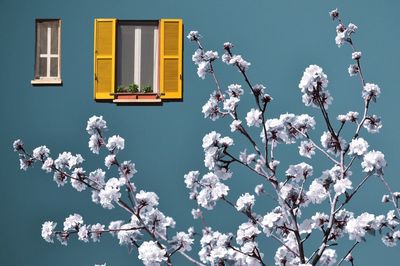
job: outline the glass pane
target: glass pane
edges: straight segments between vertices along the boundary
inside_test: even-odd
[[[47,52],[47,22],[38,22],[38,40],[37,38],[38,44],[38,50],[39,54],[46,54]]]
[[[127,86],[132,83],[134,83],[134,66],[135,34],[135,25],[130,22],[119,22],[117,29],[117,65],[116,63],[117,71],[117,76],[116,78],[117,82],[117,86]]]
[[[36,50],[35,73],[35,78],[44,77],[48,77],[47,72],[47,59],[49,56],[49,52],[54,55],[58,55],[58,30],[59,20],[46,20],[40,21],[40,20],[36,22]],[[51,58],[50,76],[58,76],[58,58]],[[48,47],[48,42],[50,41],[50,47]],[[48,38],[51,34],[50,40]],[[50,48],[50,51],[47,50]]]
[[[46,77],[47,75],[47,59],[45,58],[40,58],[38,62],[39,62],[39,67],[38,65],[39,72],[39,76],[42,77]]]
[[[146,26],[141,26],[141,72],[140,70],[141,75],[140,79],[141,83],[140,86],[142,90],[147,87],[153,88],[153,84],[154,62],[154,34],[155,26]]]
[[[58,75],[58,58],[51,58],[50,67],[51,65],[50,70],[50,76],[53,77],[57,77]]]
[[[59,22],[57,21],[51,21],[49,27],[50,25],[51,31],[51,54],[58,54],[58,26]]]

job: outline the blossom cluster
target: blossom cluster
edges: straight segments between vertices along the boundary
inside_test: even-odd
[[[204,136],[203,147],[205,154],[205,166],[212,171],[200,177],[200,171],[191,171],[185,175],[185,182],[190,191],[189,197],[197,202],[198,208],[192,210],[193,219],[204,219],[202,208],[213,210],[218,198],[226,202],[248,218],[248,221],[239,225],[236,234],[215,231],[210,227],[204,227],[199,255],[202,262],[211,264],[264,265],[263,256],[257,241],[262,235],[274,238],[282,244],[275,253],[275,265],[333,265],[346,260],[351,261],[355,260],[349,251],[341,261],[336,250],[330,247],[338,244],[340,239],[347,236],[350,241],[363,242],[367,233],[383,233],[382,242],[388,246],[395,246],[400,234],[397,228],[400,216],[395,194],[384,195],[381,202],[392,202],[397,210],[389,210],[386,215],[376,215],[365,212],[358,216],[344,208],[348,203],[371,176],[376,176],[384,180],[384,169],[387,164],[384,154],[380,151],[370,149],[371,145],[360,135],[363,127],[368,133],[378,133],[382,127],[381,118],[368,112],[369,104],[380,96],[381,90],[378,85],[365,82],[360,63],[362,52],[355,50],[352,38],[358,27],[352,23],[345,27],[340,17],[337,9],[330,12],[331,18],[340,22],[336,30],[336,42],[339,47],[346,43],[353,47],[351,57],[354,62],[348,69],[350,76],[360,76],[363,85],[361,93],[365,106],[362,118],[359,112],[351,111],[337,116],[339,130],[335,130],[334,122],[329,119],[328,108],[333,102],[333,98],[328,90],[328,78],[320,66],[313,64],[306,68],[298,85],[302,94],[302,100],[305,105],[320,109],[327,128],[320,135],[319,142],[314,141],[311,134],[316,125],[315,119],[307,114],[297,115],[286,113],[277,118],[266,118],[266,104],[273,99],[266,93],[263,85],[252,86],[247,75],[249,64],[240,56],[232,55],[233,45],[228,42],[223,44],[225,52],[222,58],[223,63],[236,66],[243,76],[250,92],[255,96],[257,105],[249,110],[242,120],[237,108],[244,90],[241,85],[231,84],[231,88],[240,88],[239,93],[222,93],[216,78],[216,72],[211,73],[218,89],[213,92],[202,110],[205,117],[214,121],[220,118],[231,117],[230,132],[237,132],[251,142],[254,153],[243,150],[236,159],[228,148],[234,144],[231,138],[227,141],[214,131]],[[273,210],[263,215],[254,212],[255,196],[247,192],[238,197],[235,204],[228,200],[229,185],[221,182],[233,176],[230,171],[232,163],[238,163],[258,174],[271,184],[277,195],[275,199],[278,205]],[[289,165],[282,180],[278,179],[280,174],[277,170],[280,162],[275,159],[274,152],[278,144],[293,144],[300,140],[299,155],[310,159],[319,152],[332,164],[318,176],[310,164],[303,162]],[[319,249],[308,257],[305,253],[304,243],[316,229],[323,233],[323,243]],[[316,212],[308,218],[300,216],[304,208],[317,204],[321,204],[329,198],[330,212]],[[353,162],[359,160],[364,177],[360,182],[351,170]],[[348,141],[341,132],[347,123],[355,126],[355,134]],[[252,127],[261,128],[260,139],[253,138],[247,129]],[[256,185],[255,192],[258,197],[265,193],[264,184]],[[200,50],[203,49],[199,40],[195,38]],[[241,259],[244,254],[247,260]]]
[[[20,155],[21,169],[26,170],[36,162],[41,163],[44,171],[54,173],[54,180],[58,186],[63,186],[70,180],[72,187],[81,192],[87,189],[91,190],[91,198],[94,203],[99,204],[106,209],[111,209],[118,205],[130,213],[130,219],[126,221],[122,220],[111,221],[108,226],[98,223],[86,224],[80,214],[71,214],[65,219],[62,230],[57,230],[57,223],[53,221],[45,221],[42,226],[42,236],[45,241],[53,243],[55,238],[63,245],[67,245],[71,236],[76,235],[78,240],[85,242],[98,242],[104,234],[108,233],[117,238],[119,244],[138,248],[138,258],[146,265],[159,265],[168,260],[172,254],[171,249],[182,252],[191,250],[195,230],[191,229],[187,232],[178,232],[169,240],[167,236],[168,229],[175,227],[175,220],[158,209],[159,198],[156,193],[142,190],[138,191],[132,180],[133,176],[137,173],[135,166],[131,161],[124,161],[120,163],[117,158],[117,153],[125,148],[125,140],[117,134],[108,138],[103,135],[108,126],[102,116],[92,116],[88,121],[86,129],[90,136],[88,146],[93,153],[99,154],[101,147],[108,151],[105,157],[104,164],[109,169],[113,166],[117,167],[118,176],[108,178],[105,171],[99,168],[87,174],[82,165],[84,160],[80,154],[74,155],[70,152],[63,152],[55,159],[50,158],[50,150],[45,146],[40,146],[34,149],[30,155],[26,150],[21,140],[14,141],[13,148]],[[129,199],[128,203],[124,200],[123,193],[127,193]],[[148,242],[145,238],[146,234],[151,238]]]

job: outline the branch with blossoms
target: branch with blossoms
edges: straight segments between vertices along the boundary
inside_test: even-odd
[[[53,243],[55,238],[65,246],[73,235],[83,242],[98,242],[105,233],[116,237],[121,245],[138,250],[138,258],[146,265],[174,264],[172,258],[178,252],[195,265],[267,265],[265,254],[273,253],[258,243],[261,238],[269,238],[280,244],[274,255],[275,265],[288,266],[339,265],[347,262],[354,266],[353,250],[365,241],[367,234],[381,233],[383,243],[390,247],[395,246],[400,238],[400,210],[398,204],[400,193],[392,190],[383,172],[387,164],[382,151],[371,150],[365,135],[378,133],[382,126],[381,118],[369,112],[370,105],[378,100],[381,90],[378,85],[366,82],[361,63],[362,53],[356,49],[353,38],[359,28],[352,23],[345,25],[337,9],[330,12],[330,17],[337,22],[335,43],[339,46],[350,45],[353,61],[348,70],[350,76],[359,76],[361,83],[361,94],[364,107],[361,112],[351,111],[337,115],[337,122],[328,111],[334,99],[328,89],[328,79],[322,68],[317,65],[311,65],[306,68],[298,85],[304,106],[317,109],[323,119],[322,132],[318,142],[315,135],[316,121],[311,115],[286,113],[274,118],[268,115],[273,100],[266,87],[251,80],[249,71],[251,64],[240,55],[235,54],[233,44],[229,42],[223,43],[224,51],[221,57],[223,63],[237,69],[245,84],[221,85],[214,67],[219,58],[218,52],[204,49],[201,35],[196,31],[191,31],[187,38],[198,46],[192,57],[201,79],[211,76],[216,88],[201,110],[205,117],[215,122],[219,119],[230,119],[230,133],[244,140],[248,147],[237,154],[231,148],[235,142],[233,138],[214,131],[205,135],[202,142],[204,153],[204,165],[209,171],[202,176],[199,171],[191,171],[184,176],[184,181],[189,191],[189,198],[198,204],[191,212],[194,219],[201,220],[201,232],[199,261],[188,254],[194,242],[195,229],[191,227],[185,232],[178,232],[170,239],[166,232],[175,226],[175,221],[158,210],[159,198],[154,192],[138,191],[131,179],[137,172],[132,161],[121,161],[116,157],[125,147],[125,140],[117,135],[107,138],[103,135],[108,126],[101,116],[94,116],[89,119],[86,129],[90,136],[89,147],[94,154],[99,154],[101,148],[107,150],[104,164],[111,172],[113,167],[119,172],[116,178],[99,168],[87,174],[82,165],[84,161],[81,155],[63,151],[56,159],[51,158],[49,149],[45,146],[36,147],[30,155],[21,140],[16,140],[13,145],[15,151],[20,155],[20,168],[26,170],[36,163],[41,164],[42,170],[53,174],[54,180],[60,188],[68,182],[78,191],[90,190],[92,201],[106,209],[111,209],[117,206],[129,213],[125,220],[111,221],[108,227],[99,223],[86,224],[80,214],[72,214],[65,219],[62,230],[56,230],[57,224],[51,220],[42,224],[42,236],[44,240]],[[382,203],[392,203],[393,207],[384,215],[377,215],[359,210],[349,211],[348,205],[372,178],[379,178],[388,192],[382,198]],[[225,204],[248,221],[239,225],[235,233],[217,231],[207,225],[203,211],[212,211],[219,201]],[[253,193],[245,192],[235,201],[229,198],[229,179],[233,178],[232,165],[237,165],[261,178]],[[326,159],[330,166],[319,175],[315,175],[313,166],[305,162],[294,164],[287,163],[286,170],[276,156],[276,152],[283,145],[299,144],[299,155],[308,159]],[[262,204],[262,200],[271,199],[276,206],[267,213],[257,213],[254,208],[256,200]],[[256,104],[245,114],[241,114],[237,108],[247,92]],[[346,253],[339,255],[335,248],[344,243],[346,237],[353,244]],[[359,161],[363,172],[352,174],[353,167]],[[308,217],[301,215],[307,207],[316,211]],[[316,246],[308,240],[312,236],[321,240]],[[344,139],[344,131],[351,131],[351,139]],[[317,211],[317,205],[325,203],[326,210]],[[260,134],[253,133],[259,127]]]
[[[204,79],[208,74],[212,76],[217,89],[212,92],[209,99],[202,109],[204,117],[213,121],[230,118],[232,121],[230,126],[231,132],[248,141],[254,153],[249,153],[246,148],[237,156],[230,151],[235,142],[232,138],[213,131],[203,137],[203,147],[205,155],[204,163],[209,172],[201,176],[199,171],[192,171],[185,175],[185,183],[190,192],[190,199],[195,200],[200,208],[191,210],[195,219],[203,218],[201,208],[212,211],[219,200],[227,203],[246,216],[249,221],[240,225],[236,233],[236,243],[239,247],[231,248],[234,234],[214,231],[203,222],[203,237],[201,241],[200,260],[205,263],[224,265],[234,262],[240,265],[264,265],[263,256],[263,248],[259,246],[258,239],[263,236],[274,239],[282,244],[275,253],[275,265],[341,265],[345,260],[353,264],[354,259],[351,253],[358,244],[364,241],[367,233],[381,232],[383,244],[393,247],[400,238],[398,227],[400,215],[398,204],[399,192],[393,192],[385,178],[383,169],[387,165],[382,151],[369,150],[369,143],[361,136],[363,128],[369,133],[378,133],[382,125],[380,116],[368,113],[370,104],[376,101],[381,91],[378,85],[366,82],[361,65],[361,53],[355,49],[353,37],[359,28],[352,23],[345,25],[339,16],[339,11],[336,9],[330,12],[331,19],[338,22],[335,41],[339,47],[347,44],[351,47],[353,64],[348,68],[350,76],[359,76],[364,107],[361,119],[358,112],[352,111],[337,116],[338,123],[332,120],[327,108],[333,103],[333,98],[328,90],[328,79],[322,68],[316,65],[307,66],[299,83],[303,103],[307,106],[319,109],[324,122],[325,130],[320,138],[320,145],[311,134],[316,125],[315,119],[307,114],[283,114],[278,118],[270,118],[267,114],[273,99],[267,92],[266,87],[260,84],[254,85],[249,76],[250,63],[241,56],[233,54],[233,45],[228,42],[224,44],[223,63],[235,67],[243,78],[245,86],[255,99],[255,105],[245,116],[238,113],[238,106],[245,93],[245,88],[238,84],[228,85],[224,93],[213,66],[219,57],[217,51],[205,51],[201,35],[196,31],[191,31],[187,38],[198,46],[192,58],[200,78]],[[238,164],[263,178],[264,183],[255,187],[255,193],[259,196],[265,192],[264,185],[269,185],[275,191],[277,206],[269,213],[262,215],[254,212],[256,197],[247,192],[242,194],[234,204],[228,198],[229,187],[226,181],[234,176],[230,169],[232,164]],[[344,208],[367,183],[372,176],[381,179],[389,194],[383,196],[382,202],[392,202],[394,208],[385,215],[376,215],[365,212],[358,215]],[[320,177],[313,177],[313,167],[305,162],[290,165],[283,176],[278,172],[280,163],[274,155],[274,151],[284,144],[292,144],[300,142],[299,155],[311,159],[318,152],[332,164],[331,168],[323,171]],[[309,218],[299,217],[303,209],[322,203],[329,199],[329,209],[325,212],[317,212]],[[338,255],[333,247],[340,244],[345,236],[355,243],[342,259],[338,259]],[[305,249],[308,238],[318,232],[321,234],[321,245]],[[360,159],[364,175],[360,180],[351,171],[353,164]],[[349,128],[354,123],[353,137],[347,141],[341,133]],[[259,139],[250,133],[254,127],[261,128]],[[242,122],[241,117],[246,117],[246,126]],[[306,254],[305,250],[316,250],[310,254]],[[254,256],[256,250],[259,256]]]
[[[167,238],[167,231],[175,227],[174,219],[165,215],[158,209],[159,199],[156,193],[142,190],[138,191],[131,179],[136,173],[135,164],[130,161],[119,162],[117,155],[125,146],[125,140],[117,135],[106,138],[103,133],[107,128],[106,121],[100,116],[93,116],[88,121],[86,130],[90,136],[88,145],[93,154],[98,154],[103,147],[108,153],[105,157],[104,164],[110,171],[113,166],[118,170],[118,177],[107,178],[107,173],[99,168],[87,174],[82,165],[84,161],[83,157],[79,154],[74,155],[69,152],[62,152],[55,160],[50,155],[50,150],[45,146],[40,146],[34,149],[32,153],[28,153],[22,141],[17,139],[13,144],[13,148],[19,154],[21,170],[26,170],[36,163],[41,164],[41,168],[46,172],[53,173],[53,178],[59,187],[63,187],[69,181],[74,189],[81,192],[87,189],[91,191],[91,200],[106,209],[113,209],[116,205],[126,211],[128,216],[121,220],[111,221],[108,227],[100,223],[86,224],[80,214],[73,214],[67,217],[63,224],[63,230],[56,230],[57,222],[47,221],[42,224],[42,236],[45,241],[53,243],[55,238],[63,245],[67,245],[72,235],[76,235],[79,240],[85,242],[98,242],[104,234],[108,233],[117,238],[120,245],[126,246],[130,249],[137,249],[139,259],[146,265],[158,265],[164,262],[168,265],[172,265],[172,256],[178,252],[195,265],[204,265],[185,253],[190,250],[194,241],[193,237],[195,233],[193,228],[189,228],[188,232],[178,232],[171,238]]]

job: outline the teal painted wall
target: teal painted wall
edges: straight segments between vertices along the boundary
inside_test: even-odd
[[[83,154],[86,160],[85,167],[89,171],[103,165],[104,156],[93,156],[87,148],[88,136],[84,130],[87,119],[94,114],[105,116],[110,128],[109,134],[119,134],[126,138],[126,149],[120,154],[121,158],[134,160],[139,171],[134,180],[137,187],[156,192],[160,197],[162,211],[176,219],[178,229],[184,230],[193,223],[189,210],[196,205],[188,199],[182,176],[191,169],[198,169],[205,173],[201,143],[202,136],[214,128],[231,136],[227,122],[213,123],[202,118],[201,107],[214,87],[211,79],[199,80],[190,59],[195,46],[185,40],[184,63],[184,101],[167,103],[161,106],[120,106],[104,103],[97,103],[92,100],[93,36],[93,18],[98,17],[115,17],[123,19],[155,19],[163,17],[183,17],[186,32],[197,28],[203,35],[206,48],[222,51],[221,46],[224,41],[233,41],[237,52],[252,63],[249,75],[254,82],[266,84],[274,100],[269,116],[276,116],[281,112],[308,113],[318,116],[317,123],[323,124],[316,110],[306,109],[301,102],[301,96],[297,86],[305,67],[314,63],[323,67],[330,81],[330,90],[334,98],[334,104],[329,110],[333,117],[349,110],[360,110],[362,105],[358,78],[348,78],[347,68],[351,61],[349,47],[337,48],[334,42],[335,24],[328,18],[328,11],[338,6],[345,19],[360,26],[355,38],[356,45],[363,53],[363,64],[367,81],[379,84],[383,92],[372,112],[382,116],[384,125],[381,134],[368,136],[372,148],[383,150],[389,163],[386,173],[395,190],[400,188],[399,169],[398,117],[400,42],[398,13],[400,1],[320,1],[258,0],[248,1],[206,0],[197,2],[184,0],[113,1],[105,0],[71,1],[51,0],[21,1],[2,0],[0,4],[2,35],[0,43],[1,64],[0,137],[1,175],[0,198],[2,203],[0,225],[0,265],[91,265],[105,262],[109,265],[138,265],[136,251],[129,255],[127,248],[118,246],[117,241],[106,235],[100,243],[85,244],[72,239],[67,248],[44,242],[40,236],[40,227],[43,221],[51,219],[61,224],[70,213],[81,213],[88,223],[102,222],[107,224],[113,218],[129,218],[119,210],[108,211],[91,203],[89,193],[78,193],[68,186],[59,190],[51,177],[36,167],[25,173],[20,171],[17,156],[12,151],[11,144],[14,139],[21,138],[31,149],[45,143],[55,155],[65,150]],[[29,84],[33,76],[34,52],[34,22],[36,18],[62,18],[62,87],[34,87]],[[385,248],[378,237],[367,237],[367,243],[358,247],[354,253],[357,265],[399,265],[399,248]],[[378,180],[371,180],[366,189],[360,193],[349,207],[359,210],[386,213],[388,207],[379,203],[384,190]],[[237,214],[233,215],[230,207],[219,203],[215,211],[206,214],[207,223],[222,231],[233,231],[245,219]],[[229,183],[231,187],[230,198],[235,201],[237,196],[246,191],[252,192],[255,185],[262,181],[236,167],[235,176]],[[276,152],[282,163],[281,172],[290,164],[301,162],[295,146],[282,148]],[[215,68],[225,87],[232,82],[243,82],[237,71],[219,63]],[[267,263],[271,264],[276,243],[269,240],[262,242]],[[258,212],[265,213],[273,207],[270,201],[264,199],[257,202]],[[240,107],[242,113],[247,112],[253,102],[249,94]],[[317,158],[314,162],[316,177],[327,165]],[[317,241],[311,240],[308,254],[317,245]],[[346,240],[339,254],[352,244]],[[183,260],[176,258],[177,265],[189,265]],[[236,145],[238,152],[245,143],[239,140]],[[321,131],[317,130],[313,134],[318,140]],[[355,173],[354,181],[362,177]]]

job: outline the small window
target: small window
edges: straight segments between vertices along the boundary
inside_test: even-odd
[[[36,19],[36,32],[35,55],[35,59],[34,78],[31,82],[32,84],[47,85],[58,85],[62,84],[60,70],[61,72],[61,64],[60,66],[61,58],[61,39],[60,35],[61,31],[61,21],[58,19]]]
[[[142,21],[109,19],[95,19],[94,54],[94,100],[108,100],[118,103],[141,102],[160,102],[164,100],[182,100],[182,94],[182,19],[167,19]]]

